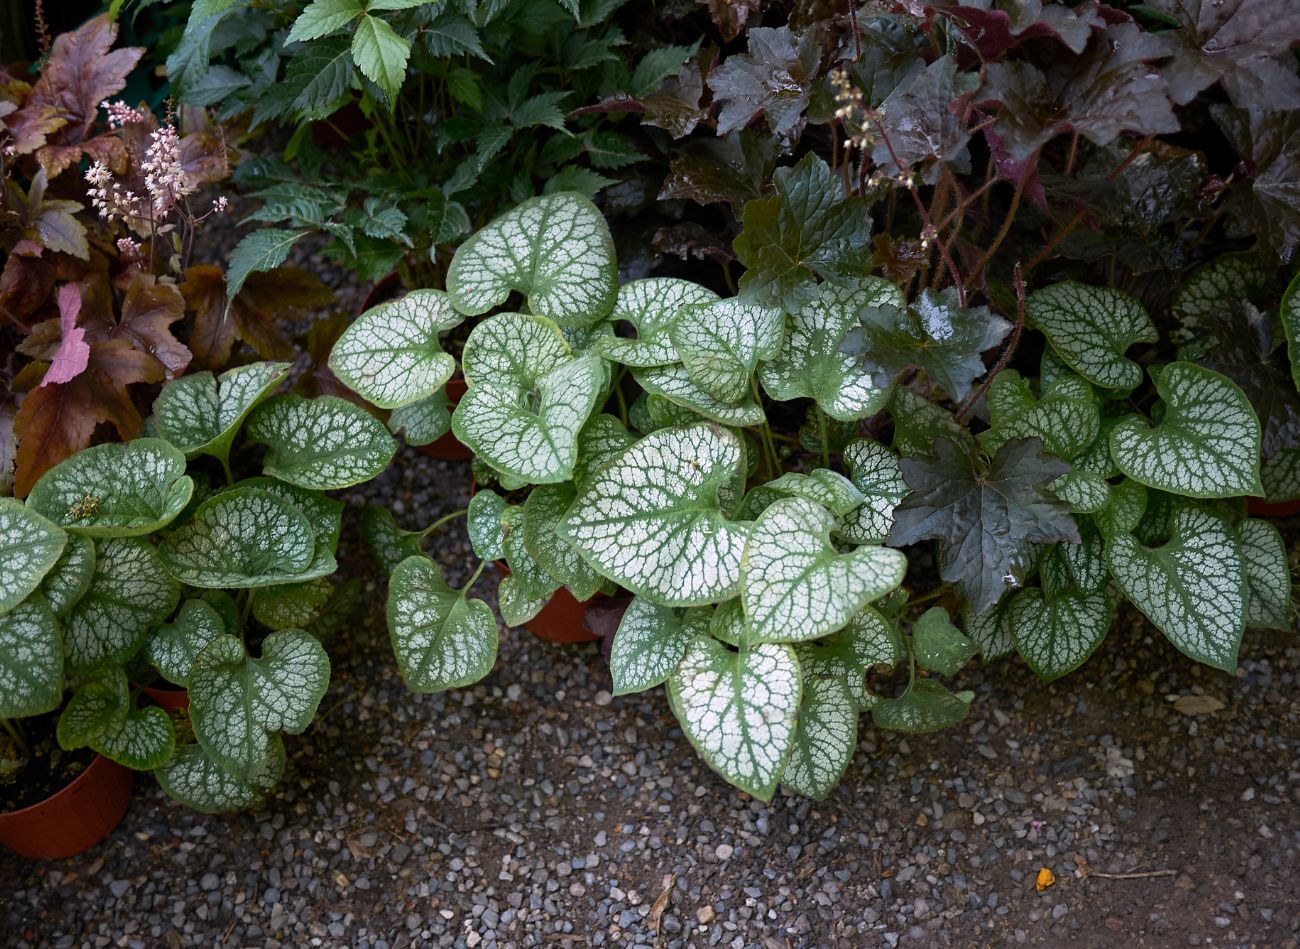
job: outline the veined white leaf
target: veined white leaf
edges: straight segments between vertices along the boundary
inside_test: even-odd
[[[1135,416],[1124,420],[1111,433],[1110,454],[1124,474],[1146,485],[1180,495],[1203,498],[1260,495],[1264,492],[1259,480],[1260,424],[1249,400],[1231,380],[1215,372],[1187,362],[1175,362],[1161,369],[1155,384],[1166,410],[1160,423],[1154,428]]]
[[[746,624],[743,607],[739,597],[719,604],[714,608],[709,624],[708,631],[711,636],[730,646],[739,648],[746,637]]]
[[[505,557],[510,573],[499,585],[499,605],[502,617],[508,627],[523,625],[540,611],[560,585],[560,581],[548,573],[530,553],[524,541],[524,514],[522,506],[507,506],[502,514]]]
[[[680,364],[634,369],[633,374],[638,384],[649,393],[657,394],[710,420],[726,425],[736,426],[761,425],[766,418],[761,407],[750,397],[743,398],[734,403],[720,401],[701,388],[690,376],[685,366]]]
[[[1095,513],[1103,509],[1108,502],[1110,495],[1110,486],[1103,476],[1081,470],[1076,468],[1052,482],[1049,489],[1061,499],[1070,504],[1072,512],[1076,514]]]
[[[1179,650],[1196,660],[1232,673],[1236,667],[1246,608],[1246,578],[1244,562],[1233,529],[1216,515],[1196,508],[1183,507],[1174,512],[1171,536],[1163,546],[1149,550],[1129,533],[1108,537],[1106,555],[1110,572],[1127,597],[1153,622]]]
[[[0,616],[0,718],[19,718],[42,714],[57,709],[63,697],[63,644],[57,619],[42,596],[34,594]]]
[[[341,489],[367,481],[384,471],[395,453],[397,445],[382,423],[359,406],[338,397],[326,396],[311,399],[289,394],[276,397],[255,408],[247,423],[247,433],[252,440],[270,446],[264,461],[264,473],[280,480],[311,490]]]
[[[857,612],[842,630],[822,638],[798,643],[794,646],[806,684],[813,678],[837,678],[842,681],[859,710],[867,710],[879,700],[866,688],[865,675],[872,666],[881,665],[896,668],[907,656],[906,646],[898,627],[873,606],[866,606]]]
[[[857,314],[864,308],[889,304],[906,305],[902,293],[894,284],[879,278],[866,278],[848,286],[826,283],[819,286],[815,297],[787,319],[787,333],[778,356],[760,368],[760,377],[766,390],[775,400],[788,401],[798,398],[812,398],[826,414],[839,421],[852,421],[870,416],[884,407],[889,394],[875,386],[861,359],[841,352],[840,345],[849,330],[858,325]]]
[[[290,365],[282,362],[259,362],[229,370],[218,377],[209,372],[193,373],[173,380],[164,387],[153,406],[158,434],[190,458],[203,454],[226,460],[235,436],[247,415],[287,377]]]
[[[687,738],[708,764],[731,784],[763,800],[770,800],[785,766],[793,741],[795,724],[801,697],[801,673],[792,647],[767,642],[737,653],[711,637],[699,636],[689,643],[685,656],[668,681],[669,700]]]
[[[308,518],[293,505],[259,488],[238,487],[207,500],[195,511],[193,518],[164,539],[160,553],[171,574],[188,585],[204,588],[252,588],[298,581],[333,572],[336,567],[332,554],[323,563],[316,556],[316,540]]]
[[[276,740],[271,743],[268,759],[254,781],[246,781],[232,774],[216,763],[199,744],[189,744],[178,748],[169,761],[154,773],[165,793],[190,808],[203,813],[214,814],[246,810],[258,804],[283,775],[287,763],[282,743]]]
[[[520,313],[502,313],[479,322],[467,338],[462,355],[462,372],[469,387],[511,382],[518,386],[531,388],[543,377],[574,358],[573,350],[557,325],[549,319]]]
[[[726,403],[738,403],[750,393],[753,374],[760,362],[774,358],[779,351],[784,335],[785,316],[781,311],[728,298],[705,306],[685,308],[669,329],[669,335],[691,380],[713,398]]]
[[[175,748],[175,733],[168,715],[163,709],[152,706],[138,709],[132,706],[126,674],[116,666],[82,685],[68,702],[59,719],[57,733],[59,744],[67,750],[87,746],[109,759],[135,770],[151,770],[166,763]]]
[[[559,527],[566,513],[576,498],[576,490],[572,483],[539,485],[532,490],[523,506],[522,519],[522,533],[524,544],[532,558],[552,577],[565,585],[579,602],[590,599],[605,581],[559,533]]]
[[[251,488],[265,492],[289,504],[305,516],[311,528],[315,543],[312,561],[299,579],[304,580],[333,573],[337,566],[334,556],[337,550],[341,531],[344,504],[319,492],[310,490],[270,477],[263,476],[244,479],[219,493]]]
[[[719,492],[734,480],[744,459],[739,440],[733,433],[709,424],[663,430],[647,435],[592,477],[575,502],[559,531],[599,573],[631,591],[670,606],[704,605],[732,598],[739,588],[741,555],[748,527],[724,518],[718,500]]]
[[[389,418],[388,427],[393,434],[404,433],[406,444],[419,447],[432,444],[451,429],[451,405],[443,388],[433,395],[393,410]]]
[[[478,490],[469,502],[466,518],[468,533],[474,553],[481,559],[493,561],[502,559],[505,555],[505,531],[502,520],[507,502],[492,490]]]
[[[805,673],[798,716],[789,759],[781,776],[781,783],[794,792],[818,800],[823,800],[838,783],[851,761],[857,744],[859,708],[842,678],[816,676]]]
[[[697,636],[707,632],[714,611],[704,608],[696,608],[684,611],[660,605],[644,597],[636,596],[627,606],[613,639],[610,655],[610,665],[614,695],[623,695],[647,690],[666,681],[682,660],[688,643]]]
[[[40,590],[57,617],[63,618],[89,588],[94,576],[96,559],[94,541],[89,537],[70,535],[67,544],[55,565],[41,581]]]
[[[563,326],[587,326],[610,314],[618,292],[614,244],[603,215],[586,197],[569,191],[529,199],[472,235],[457,249],[447,273],[446,286],[454,307],[468,315],[480,315],[505,302],[511,290],[526,296],[530,311],[551,319]]]
[[[1026,302],[1026,311],[1029,321],[1044,333],[1059,356],[1079,375],[1102,388],[1131,390],[1142,382],[1142,368],[1124,355],[1137,342],[1156,343],[1158,334],[1146,311],[1138,301],[1119,291],[1108,288],[1087,286],[1067,280],[1031,293]]]
[[[42,580],[58,562],[69,537],[53,523],[15,499],[0,497],[0,615],[14,608],[39,586]]]
[[[618,418],[607,414],[597,414],[590,419],[579,435],[578,446],[578,460],[575,466],[573,482],[580,491],[592,476],[616,458],[637,439]]]
[[[274,757],[280,731],[298,735],[310,724],[329,684],[330,662],[321,644],[304,630],[275,631],[263,641],[261,658],[251,658],[238,638],[224,635],[213,640],[196,658],[190,676],[190,714],[196,738],[216,763],[244,781],[256,781]]]
[[[609,317],[609,323],[627,322],[636,330],[636,338],[609,336],[598,339],[594,344],[595,351],[605,358],[623,365],[638,367],[662,366],[678,362],[680,357],[668,331],[686,307],[709,305],[719,299],[716,293],[692,282],[673,278],[648,278],[630,282],[619,289],[614,309]]]
[[[1073,587],[1047,599],[1041,589],[1027,588],[1014,594],[1009,608],[1008,623],[1014,634],[1016,649],[1035,673],[1046,681],[1054,680],[1080,667],[1103,641],[1111,623],[1111,611],[1104,592],[1085,593]]]
[[[837,521],[835,533],[852,543],[885,543],[893,523],[893,511],[909,491],[900,469],[898,457],[882,444],[861,438],[849,444],[841,454],[852,483],[864,497],[863,503]]]
[[[253,599],[253,616],[263,626],[272,631],[290,628],[308,629],[317,619],[334,594],[334,585],[326,578],[316,578],[307,581],[261,588]]]
[[[1135,530],[1145,514],[1148,501],[1148,493],[1146,487],[1137,481],[1126,479],[1110,487],[1108,502],[1093,515],[1093,519],[1104,537],[1131,533]]]
[[[210,642],[228,631],[222,618],[214,606],[202,599],[193,598],[186,601],[174,621],[157,627],[149,635],[145,648],[145,655],[164,678],[176,685],[187,687],[190,673],[195,659]]]
[[[69,532],[98,537],[125,537],[152,533],[172,521],[188,503],[194,488],[193,480],[185,474],[185,456],[166,440],[142,437],[128,442],[99,445],[83,450],[50,469],[37,481],[28,498],[28,507]]]
[[[356,319],[338,339],[329,357],[329,367],[344,384],[379,408],[394,409],[409,405],[434,394],[449,380],[456,368],[455,359],[441,349],[440,334],[460,324],[465,318],[453,308],[447,294],[435,289],[416,289],[397,299],[371,308]]]
[[[387,606],[387,621],[393,648],[403,680],[415,692],[436,692],[476,682],[491,671],[497,657],[498,633],[496,619],[487,603],[478,599],[467,599],[464,592],[451,589],[446,583],[438,566],[426,556],[406,558],[395,570],[390,579]]]
[[[1246,626],[1286,630],[1291,628],[1293,611],[1291,576],[1286,545],[1278,529],[1267,521],[1247,518],[1237,528],[1247,585]]]
[[[1004,370],[995,377],[986,398],[992,426],[979,437],[986,451],[993,452],[1007,439],[1038,437],[1046,450],[1067,461],[1072,460],[1093,444],[1100,430],[1100,408],[1090,385],[1083,379],[1072,374],[1063,375],[1044,389],[1040,399],[1035,399],[1028,383],[1015,370]]]
[[[170,616],[179,599],[179,586],[165,568],[157,550],[142,538],[116,538],[97,541],[94,574],[89,588],[70,610],[63,622],[66,661],[70,672],[86,674],[105,662],[124,662],[136,653],[150,629]]]
[[[752,524],[741,565],[741,592],[751,643],[800,641],[819,637],[843,627],[860,608],[900,585],[906,570],[906,556],[891,548],[867,546],[839,555],[829,541],[835,518],[821,506],[800,497],[776,501]]]
[[[1014,635],[1010,625],[1009,614],[1013,593],[1008,593],[1001,598],[997,604],[980,614],[973,614],[967,605],[962,614],[963,628],[968,638],[978,646],[982,658],[986,662],[1011,654],[1014,650]]]
[[[864,501],[864,494],[845,476],[825,468],[819,468],[807,473],[789,472],[763,486],[780,497],[800,497],[819,505],[838,517],[845,516],[857,509]]]
[[[1300,274],[1297,274],[1291,281],[1283,295],[1280,312],[1294,384],[1300,390]]]

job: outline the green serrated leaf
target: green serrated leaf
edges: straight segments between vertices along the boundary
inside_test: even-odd
[[[1135,416],[1121,421],[1110,434],[1110,453],[1117,466],[1131,478],[1148,486],[1190,497],[1213,498],[1264,494],[1259,478],[1260,424],[1248,399],[1232,381],[1221,375],[1190,363],[1176,362],[1161,369],[1155,384],[1164,406],[1163,418],[1154,428]]]
[[[835,518],[821,506],[799,497],[776,501],[754,522],[744,549],[741,567],[741,597],[748,625],[748,643],[792,642],[818,638],[844,626],[860,608],[900,585],[906,570],[906,557],[898,550],[867,545],[839,555],[829,541]]]
[[[941,607],[932,607],[920,616],[913,625],[913,645],[917,662],[922,667],[945,676],[953,676],[978,652],[978,646],[961,633],[952,623],[946,610]]]
[[[774,358],[779,351],[784,335],[784,314],[779,310],[744,303],[732,297],[705,306],[685,307],[670,327],[669,335],[691,380],[712,397],[722,402],[734,403],[743,399],[751,390],[751,380],[759,362]]]
[[[0,615],[14,608],[39,586],[42,580],[58,562],[68,542],[68,536],[53,523],[15,499],[0,497]]]
[[[359,406],[337,397],[327,396],[310,399],[291,394],[274,397],[256,408],[246,424],[249,439],[270,446],[264,461],[264,473],[283,481],[312,490],[340,489],[367,481],[385,471],[398,446],[381,423]]]
[[[403,680],[415,692],[436,692],[478,681],[491,671],[496,659],[498,642],[497,622],[488,604],[481,600],[466,598],[464,591],[454,590],[447,585],[438,566],[426,556],[406,558],[394,571],[390,581],[387,608],[388,627],[393,648]]]
[[[689,643],[685,656],[668,681],[669,700],[687,738],[708,764],[731,784],[763,800],[771,800],[791,749],[801,696],[801,673],[792,647],[767,642],[737,653],[709,636],[698,636]]]
[[[411,51],[411,41],[403,36],[399,36],[387,22],[375,16],[363,15],[357,22],[352,34],[351,49],[353,59],[361,73],[376,84],[388,97],[390,101],[395,100],[403,84]]]
[[[145,649],[145,655],[164,678],[178,686],[188,687],[190,673],[195,659],[209,643],[219,636],[231,632],[217,609],[210,603],[201,599],[188,599],[173,622],[159,626],[150,633]]]
[[[329,358],[329,367],[344,384],[379,408],[394,409],[410,405],[435,394],[451,377],[456,367],[455,359],[441,349],[440,335],[461,323],[464,317],[453,309],[446,293],[430,289],[417,289],[393,301],[370,308],[347,328],[335,344]]]
[[[242,238],[232,253],[226,277],[227,311],[242,289],[247,278],[252,273],[273,270],[285,262],[291,249],[309,231],[268,228],[250,232]]]
[[[657,431],[639,440],[590,479],[559,528],[560,532],[601,575],[638,594],[672,606],[702,605],[730,599],[739,591],[741,556],[748,528],[724,517],[717,495],[735,480],[744,459],[740,441],[733,433],[709,424]]]
[[[165,568],[158,552],[151,544],[140,538],[102,539],[96,543],[95,571],[90,586],[64,618],[63,627],[67,667],[73,673],[86,673],[107,662],[121,662],[130,659],[145,641],[148,631],[171,615],[179,600],[179,586]]]
[[[126,537],[153,533],[171,522],[189,502],[195,483],[186,475],[185,456],[169,442],[156,438],[141,438],[128,442],[99,445],[83,450],[50,469],[36,483],[28,498],[28,507],[68,531],[92,537]]]
[[[233,439],[249,412],[272,392],[288,375],[289,363],[260,362],[230,370],[217,377],[209,372],[190,374],[174,380],[164,387],[154,405],[155,422],[159,435],[181,450],[188,459],[203,453],[222,460],[227,459]]]
[[[628,323],[637,334],[634,338],[609,336],[598,339],[594,345],[595,351],[611,361],[633,367],[665,366],[679,361],[678,352],[669,332],[680,314],[689,307],[706,306],[720,299],[716,293],[692,282],[673,278],[648,278],[629,282],[619,289],[615,305],[608,319],[612,324]]]
[[[1031,293],[1026,302],[1026,314],[1030,322],[1045,334],[1058,355],[1077,373],[1090,382],[1103,388],[1125,390],[1136,388],[1142,381],[1142,368],[1124,355],[1132,345],[1139,342],[1155,343],[1158,338],[1156,330],[1144,308],[1138,301],[1121,292],[1108,288],[1087,286],[1068,280]]]
[[[607,224],[597,208],[585,197],[572,193],[560,193],[529,199],[474,234],[458,248],[447,273],[446,286],[455,308],[469,315],[480,315],[505,302],[511,290],[525,294],[530,310],[563,326],[587,326],[608,315],[614,306],[617,288],[614,246]]]
[[[57,618],[41,595],[32,595],[0,616],[0,718],[22,718],[50,712],[58,707],[63,697],[63,677],[64,647]]]

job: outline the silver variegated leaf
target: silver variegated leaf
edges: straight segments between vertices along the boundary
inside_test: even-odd
[[[255,406],[266,398],[288,375],[290,364],[281,362],[259,362],[229,370],[218,377],[210,372],[195,373],[175,379],[163,388],[153,406],[157,433],[190,458],[203,453],[223,460],[228,458],[231,445],[240,426]]]
[[[843,678],[812,675],[805,673],[797,722],[789,758],[781,777],[781,783],[791,791],[816,800],[823,800],[839,782],[851,761],[856,748],[859,708]]]
[[[169,761],[154,773],[165,793],[186,806],[202,813],[215,814],[246,810],[260,803],[268,792],[282,777],[286,766],[286,758],[282,744],[277,740],[272,742],[268,759],[253,781],[243,780],[218,765],[199,744],[188,744],[178,748]]]
[[[575,466],[573,482],[580,491],[592,476],[614,460],[637,439],[618,418],[607,414],[597,414],[590,419],[579,435],[578,461]]]
[[[212,641],[196,658],[190,676],[190,715],[197,740],[217,764],[245,781],[254,781],[268,769],[281,733],[300,734],[311,722],[330,682],[330,662],[321,644],[305,631],[292,629],[274,632],[263,641],[260,659],[249,656],[238,638],[223,635]]]
[[[708,305],[718,300],[717,294],[693,282],[672,278],[648,278],[630,282],[619,289],[614,309],[609,318],[610,323],[627,322],[637,331],[634,339],[607,335],[594,342],[594,350],[605,358],[623,365],[638,367],[662,366],[678,362],[679,356],[669,331],[679,315],[688,307]]]
[[[893,523],[893,511],[909,491],[900,469],[898,457],[881,443],[863,439],[850,443],[844,450],[842,456],[851,481],[865,499],[853,510],[841,517],[836,524],[835,532],[849,542],[858,544],[882,543],[887,539]]]
[[[850,479],[829,469],[819,468],[807,473],[789,472],[762,486],[779,497],[800,497],[819,505],[838,517],[846,516],[860,507],[866,498]]]
[[[359,316],[337,340],[329,357],[328,366],[346,386],[379,408],[392,409],[410,405],[435,394],[450,379],[456,368],[455,359],[441,349],[440,335],[461,323],[464,317],[453,308],[446,294],[436,289],[416,289],[397,299],[371,308]]]
[[[670,335],[690,379],[708,394],[720,402],[737,403],[751,392],[753,375],[759,363],[774,358],[779,351],[784,335],[784,315],[781,311],[728,298],[709,305],[684,309],[670,329]]]
[[[394,571],[390,579],[387,606],[387,619],[391,642],[401,675],[407,687],[417,692],[437,692],[478,681],[491,671],[497,657],[498,633],[496,620],[488,603],[477,599],[467,599],[464,591],[450,589],[438,566],[426,556],[406,558]]]
[[[264,462],[264,474],[309,490],[341,489],[367,481],[385,470],[396,451],[396,443],[382,423],[359,406],[338,397],[326,396],[310,399],[290,394],[275,397],[256,408],[246,423],[247,434],[252,440],[269,446]]]
[[[747,619],[749,643],[793,642],[817,638],[843,627],[860,608],[900,585],[906,570],[906,557],[897,549],[867,546],[839,555],[829,540],[835,518],[819,505],[802,498],[789,498],[775,502],[752,524],[741,564],[741,597]]]
[[[258,590],[253,600],[253,617],[269,630],[296,628],[306,629],[316,620],[333,595],[334,588],[328,579],[316,578],[305,582],[265,587]]]
[[[55,565],[45,576],[41,582],[40,589],[57,617],[63,618],[90,587],[94,576],[96,555],[94,542],[90,537],[70,535],[67,544]]]
[[[152,706],[137,709],[133,706],[125,673],[119,668],[112,668],[81,686],[68,702],[59,718],[57,733],[59,744],[67,750],[88,746],[108,759],[135,770],[151,770],[165,764],[173,753],[176,737],[169,717],[163,709]]]
[[[1067,461],[1074,459],[1095,442],[1100,429],[1100,408],[1091,386],[1083,379],[1072,374],[1063,375],[1044,389],[1040,399],[1035,399],[1027,381],[1013,370],[1005,370],[996,376],[988,391],[987,402],[991,428],[980,436],[981,445],[992,454],[1007,439],[1038,437],[1046,450]]]
[[[253,488],[265,492],[291,505],[306,517],[311,528],[315,543],[313,558],[302,579],[331,574],[337,568],[334,556],[337,550],[342,524],[342,515],[345,506],[342,502],[313,491],[269,477],[255,477],[242,480],[237,485],[222,492]]]
[[[523,507],[522,526],[524,544],[532,558],[552,577],[565,585],[579,602],[587,600],[599,590],[604,580],[558,532],[566,513],[576,498],[576,491],[572,483],[538,485],[531,491]]]
[[[979,614],[974,614],[968,606],[963,610],[962,618],[963,628],[968,638],[978,646],[980,654],[985,662],[1009,655],[1015,650],[1014,636],[1009,619],[1010,604],[1014,594],[1008,593],[1001,598],[996,605]]]
[[[1255,519],[1246,519],[1237,528],[1247,585],[1246,626],[1286,630],[1291,628],[1294,611],[1291,574],[1285,542],[1276,527],[1266,521]]]
[[[492,490],[478,490],[470,500],[467,511],[467,531],[475,555],[484,560],[499,560],[505,557],[505,531],[502,520],[506,507],[505,499]]]
[[[813,677],[839,677],[860,710],[868,710],[879,699],[866,689],[865,676],[870,667],[881,665],[895,668],[908,657],[906,646],[898,627],[873,606],[865,606],[853,616],[844,629],[823,638],[796,644],[795,649],[806,682]]]
[[[135,655],[152,627],[166,620],[176,607],[179,599],[179,586],[164,566],[158,551],[148,542],[140,538],[116,538],[97,541],[94,573],[89,588],[70,610],[63,621],[66,660],[69,670],[75,673],[87,673],[104,663],[125,661]]]
[[[433,395],[392,411],[388,421],[388,428],[394,434],[404,434],[407,444],[418,447],[432,444],[448,432],[451,427],[451,405],[444,390],[440,390]]]
[[[22,718],[41,714],[57,709],[63,697],[63,644],[57,618],[40,594],[31,596],[9,611],[0,615],[0,718]]]
[[[634,369],[633,374],[638,384],[649,393],[661,396],[671,402],[717,423],[733,426],[749,426],[762,424],[766,419],[762,408],[749,395],[733,403],[720,401],[701,388],[691,377],[684,365],[675,364],[667,366]]]
[[[939,406],[904,387],[897,387],[891,401],[891,414],[895,423],[893,447],[900,456],[933,455],[935,438],[944,437],[964,447],[973,443],[970,432],[955,421],[952,414]]]
[[[1079,667],[1103,641],[1111,623],[1111,611],[1104,591],[1085,593],[1073,587],[1046,598],[1041,589],[1030,588],[1014,593],[1009,609],[1008,623],[1014,634],[1016,649],[1033,671],[1046,681],[1055,680]]]
[[[760,368],[760,377],[766,390],[775,400],[788,401],[798,398],[812,398],[826,414],[839,421],[852,421],[870,416],[884,407],[888,394],[873,383],[860,358],[839,351],[847,331],[858,325],[857,314],[864,308],[889,304],[904,306],[903,293],[893,284],[880,278],[866,278],[858,283],[846,286],[824,283],[817,288],[817,296],[788,318],[786,336],[778,355]]]
[[[68,542],[68,535],[49,520],[14,499],[0,497],[0,615],[15,607],[40,585],[43,579],[58,562]]]
[[[1170,540],[1156,549],[1145,548],[1131,533],[1108,537],[1106,553],[1108,569],[1127,597],[1156,625],[1177,648],[1195,660],[1231,672],[1235,670],[1245,617],[1247,589],[1245,567],[1235,532],[1222,518],[1201,509],[1182,507],[1173,513]]]
[[[1111,433],[1110,454],[1119,468],[1131,478],[1146,485],[1180,495],[1202,498],[1262,495],[1259,473],[1261,428],[1249,400],[1231,380],[1215,372],[1187,362],[1175,362],[1160,370],[1155,386],[1164,404],[1164,416],[1155,427],[1134,416],[1119,423]]]
[[[504,303],[513,290],[525,295],[530,311],[566,326],[587,326],[610,314],[618,292],[614,244],[603,215],[586,197],[569,191],[529,199],[476,232],[457,249],[447,273],[446,286],[453,305],[464,314],[480,315]]]
[[[1122,292],[1108,288],[1087,286],[1068,280],[1031,293],[1026,302],[1026,313],[1030,322],[1045,334],[1058,355],[1077,373],[1088,381],[1103,388],[1130,390],[1142,383],[1142,368],[1124,354],[1137,342],[1155,343],[1158,337],[1154,324],[1140,303]]]
[[[158,438],[142,438],[127,442],[106,444],[84,449],[46,472],[32,489],[27,501],[29,508],[70,532],[97,537],[122,537],[149,534],[169,524],[189,502],[195,485],[186,472],[185,455],[170,443]]]
[[[713,425],[695,426],[662,430],[645,436],[593,476],[578,496],[559,531],[601,575],[636,593],[673,606],[703,605],[731,599],[739,589],[741,556],[748,528],[724,517],[717,496],[740,472],[744,456],[737,435]]]
[[[190,599],[185,602],[176,618],[170,623],[158,626],[149,635],[145,648],[145,656],[164,678],[177,686],[188,687],[190,673],[197,656],[217,637],[229,632],[221,615],[213,605],[203,599]]]
[[[644,597],[636,596],[627,606],[613,639],[610,655],[610,665],[614,695],[622,695],[645,691],[666,681],[682,660],[688,643],[697,636],[707,632],[714,611],[704,608],[682,610],[662,606]]]
[[[1110,487],[1108,500],[1104,506],[1092,515],[1094,521],[1101,532],[1106,537],[1131,533],[1135,530],[1146,512],[1148,501],[1148,493],[1146,487],[1137,481],[1126,479]]]
[[[1280,309],[1280,313],[1294,384],[1300,390],[1300,274],[1297,274],[1291,281],[1284,293]]]
[[[731,784],[763,800],[771,800],[791,750],[801,695],[801,673],[792,647],[768,642],[737,653],[709,636],[700,636],[689,642],[685,656],[668,681],[669,700],[688,740],[707,763]]]

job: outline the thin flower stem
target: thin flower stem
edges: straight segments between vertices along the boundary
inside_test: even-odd
[[[1017,347],[1025,321],[1025,284],[1021,267],[1018,262],[1014,270],[1013,280],[1017,301],[1017,318],[1010,338],[997,362],[978,387],[961,406],[955,416],[957,422],[961,423],[989,388],[996,377],[1009,363]]]
[[[467,514],[467,508],[452,512],[435,521],[423,530],[420,535],[423,538],[428,536],[439,527],[450,521]]]
[[[1027,161],[1018,181],[1011,201],[1001,227],[994,239],[968,275],[967,280],[972,283],[978,281],[997,250],[1006,238],[1017,213],[1025,187],[1030,175],[1031,162]]]

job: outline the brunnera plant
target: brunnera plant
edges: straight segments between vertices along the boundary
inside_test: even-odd
[[[1248,263],[1233,257],[1212,263],[1182,288],[1179,352],[1144,369],[1128,351],[1159,342],[1159,331],[1140,303],[1113,289],[1060,281],[1028,293],[1017,279],[1013,315],[964,304],[955,288],[919,291],[910,301],[897,283],[835,267],[831,252],[773,255],[737,298],[669,277],[618,283],[611,238],[600,212],[582,195],[566,193],[531,199],[474,234],[452,258],[445,291],[420,290],[363,314],[339,339],[329,363],[341,381],[425,438],[450,428],[475,454],[476,493],[465,516],[476,555],[507,564],[497,601],[507,625],[526,624],[561,586],[580,600],[616,592],[630,597],[611,645],[611,674],[619,695],[664,684],[672,710],[701,756],[735,786],[768,799],[779,785],[817,798],[829,793],[851,761],[863,712],[880,727],[927,732],[962,720],[972,697],[940,683],[981,650],[987,659],[1015,649],[1047,679],[1076,669],[1102,641],[1122,600],[1132,601],[1186,655],[1231,671],[1245,625],[1285,627],[1291,615],[1291,579],[1280,534],[1267,522],[1245,517],[1244,498],[1261,495],[1261,420],[1233,374],[1255,377],[1244,365],[1207,367],[1208,354]],[[418,546],[427,532],[402,532],[385,511],[367,514],[367,540],[390,573],[388,621],[398,665],[410,687],[431,692],[474,680],[492,669],[498,633],[488,605],[466,595],[484,567],[456,591]],[[756,245],[787,233],[839,247],[853,213],[826,165],[809,156],[780,176],[772,225],[744,235]],[[935,540],[941,575],[932,589],[906,588],[906,546]],[[450,414],[442,387],[458,368],[440,338],[467,317],[482,317],[468,333],[459,367],[468,389]],[[1016,343],[1036,330],[1046,343],[1037,380],[1006,367]],[[873,693],[866,676],[875,667],[898,669],[899,679]],[[756,288],[776,286],[783,302],[755,302]],[[1271,339],[1250,356],[1277,363]],[[809,217],[840,215],[829,234]],[[964,634],[936,599],[961,610]],[[981,354],[1002,348],[990,371]]]
[[[371,414],[345,400],[273,394],[289,375],[286,363],[254,363],[214,376],[210,371],[188,375],[165,386],[155,404],[149,437],[84,449],[43,474],[24,502],[0,499],[0,669],[0,718],[21,737],[22,718],[59,711],[57,738],[63,749],[86,747],[136,770],[152,770],[171,797],[204,812],[251,808],[281,779],[286,761],[282,736],[301,733],[310,725],[330,680],[330,662],[324,646],[340,630],[357,598],[357,584],[334,581],[343,505],[322,492],[362,483],[387,467],[396,445]],[[138,686],[156,679],[189,691],[188,712],[170,716],[160,708],[141,704]],[[232,474],[232,447],[241,431],[248,441],[267,445],[261,474],[237,479]]]

